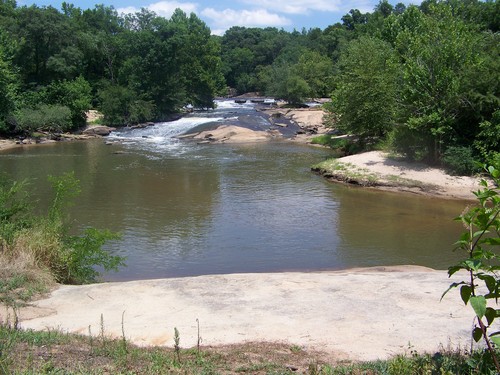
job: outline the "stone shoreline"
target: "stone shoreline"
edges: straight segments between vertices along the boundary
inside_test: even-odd
[[[102,315],[106,335],[120,339],[124,328],[126,338],[138,345],[158,345],[173,346],[174,326],[179,330],[182,347],[195,347],[197,342],[197,322],[199,322],[202,344],[211,346],[260,341],[289,343],[310,350],[318,350],[338,359],[358,361],[384,359],[413,350],[433,353],[447,348],[470,347],[473,310],[462,303],[458,291],[451,291],[441,301],[441,296],[451,282],[459,280],[460,274],[448,279],[446,271],[437,271],[417,266],[402,266],[320,272],[211,275],[194,277],[137,281],[75,286],[61,285],[47,298],[34,302],[32,307],[20,309],[21,328],[40,330],[56,329],[67,332],[99,335]]]

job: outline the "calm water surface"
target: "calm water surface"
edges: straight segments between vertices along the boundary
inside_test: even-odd
[[[73,170],[81,182],[82,192],[71,212],[75,227],[79,229],[89,226],[113,230],[122,233],[121,240],[105,245],[108,251],[127,257],[127,267],[116,273],[104,274],[105,280],[126,280],[224,273],[297,270],[306,271],[384,265],[412,264],[444,269],[458,258],[452,244],[462,228],[451,220],[463,210],[466,203],[360,189],[330,183],[310,172],[310,166],[329,156],[328,150],[285,143],[242,145],[203,145],[177,140],[171,137],[203,123],[231,121],[237,110],[229,103],[210,114],[157,125],[151,128],[117,133],[112,137],[124,139],[126,143],[107,146],[102,140],[68,143],[12,150],[0,154],[0,168],[16,179],[31,178],[41,202],[46,202],[50,194],[46,177]]]

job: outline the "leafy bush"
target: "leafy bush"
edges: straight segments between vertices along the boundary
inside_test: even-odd
[[[498,155],[500,148],[500,110],[493,113],[491,121],[484,121],[479,124],[480,130],[476,137],[474,141],[474,147],[480,154],[484,159],[484,161],[491,165],[496,158],[500,159]]]
[[[92,93],[92,89],[89,83],[81,76],[73,80],[53,82],[47,89],[47,99],[50,104],[66,106],[71,110],[71,116],[72,128],[76,128],[85,124],[86,120],[86,113],[91,107]]]
[[[12,182],[8,180],[6,176],[0,174],[0,252],[4,252],[4,247],[12,244],[15,234],[20,230],[26,227],[30,221],[30,211],[31,205],[29,201],[29,197],[25,190],[26,185],[26,181],[20,182]]]
[[[497,302],[500,295],[500,280],[498,272],[500,268],[499,264],[500,258],[498,251],[500,244],[500,192],[498,188],[500,180],[500,171],[492,166],[486,168],[497,187],[489,187],[487,181],[481,180],[482,188],[475,193],[479,204],[466,210],[456,219],[462,222],[466,230],[462,234],[456,244],[458,249],[463,250],[468,256],[458,264],[449,268],[448,273],[450,277],[460,271],[464,271],[468,274],[464,281],[452,283],[443,296],[451,289],[460,287],[460,296],[465,305],[470,304],[475,314],[475,324],[472,335],[476,342],[484,340],[496,368],[496,372],[500,374],[500,365],[495,348],[500,347],[500,331],[490,333],[493,323],[500,315],[500,310],[497,306]]]
[[[318,144],[322,145],[327,146],[337,151],[337,157],[352,155],[361,152],[364,148],[360,143],[355,140],[343,138],[332,138],[332,135],[325,134],[313,138],[311,141],[312,144]]]
[[[42,105],[37,108],[25,108],[18,110],[15,118],[17,125],[17,130],[27,134],[30,134],[37,130],[53,132],[64,132],[70,130],[72,127],[71,116],[71,112],[68,107],[59,105]]]
[[[478,171],[478,164],[474,158],[472,149],[469,147],[456,146],[452,146],[447,149],[444,153],[442,159],[444,164],[447,168],[452,174],[461,175],[471,175]]]
[[[154,118],[155,110],[155,104],[151,101],[140,100],[136,100],[131,102],[129,106],[130,110],[130,113],[129,117],[128,122],[133,123],[140,123],[144,122],[149,121]]]
[[[99,109],[102,114],[103,112],[103,123],[112,126],[123,126],[127,124],[129,116],[129,108],[130,104],[133,100],[134,94],[128,89],[118,85],[109,85],[99,91],[99,98],[100,102]]]
[[[102,248],[106,241],[118,238],[117,234],[92,228],[87,228],[82,235],[72,236],[68,235],[68,227],[64,216],[66,208],[79,193],[79,182],[72,173],[50,178],[55,195],[47,214],[43,216],[36,216],[26,202],[29,201],[29,194],[21,190],[26,186],[15,182],[0,184],[0,242],[1,246],[0,262],[14,264],[21,259],[28,260],[27,269],[34,268],[45,270],[49,270],[52,276],[57,282],[66,283],[86,283],[96,281],[98,273],[93,266],[99,266],[107,270],[115,270],[123,264],[123,257],[111,255]]]

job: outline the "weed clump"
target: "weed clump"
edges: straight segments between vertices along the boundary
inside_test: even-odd
[[[71,172],[58,177],[49,177],[54,194],[51,205],[45,214],[35,214],[34,205],[28,190],[29,185],[26,181],[14,182],[4,176],[0,176],[0,302],[12,306],[28,300],[35,295],[47,290],[56,282],[61,283],[79,284],[97,281],[98,273],[93,267],[99,266],[106,270],[115,270],[123,264],[123,258],[106,252],[102,247],[109,240],[117,239],[118,235],[105,230],[88,228],[80,235],[70,235],[68,222],[65,212],[80,191],[79,182]]]

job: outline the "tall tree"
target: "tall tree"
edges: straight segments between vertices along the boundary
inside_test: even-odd
[[[464,73],[477,63],[477,55],[475,51],[477,36],[468,25],[453,16],[450,7],[444,5],[430,6],[428,15],[421,16],[413,29],[407,28],[397,36],[396,45],[401,54],[403,65],[403,82],[400,111],[400,122],[404,124],[405,130],[403,136],[406,142],[411,134],[419,142],[411,147],[411,153],[432,163],[436,163],[448,145],[453,143],[457,134],[456,120],[459,115],[461,101],[465,98],[465,93],[461,90]]]
[[[309,87],[309,91],[306,97],[313,98],[325,97],[330,96],[333,85],[333,64],[331,59],[324,55],[323,55],[316,51],[306,50],[301,55],[297,64],[293,68],[294,72],[306,82]]]
[[[69,47],[73,39],[70,32],[69,26],[64,16],[52,7],[40,8],[34,5],[29,7],[23,7],[18,9],[19,29],[18,36],[19,50],[15,60],[17,64],[21,69],[20,72],[25,83],[45,84],[56,78],[66,78],[66,65],[74,64],[78,62],[78,55],[76,51],[71,49],[65,51],[65,48]],[[72,72],[76,73],[76,69]]]
[[[351,42],[340,58],[340,74],[337,79],[337,87],[333,96],[333,108],[338,117],[338,127],[349,133],[359,135],[362,140],[374,136],[378,137],[383,136],[394,127],[395,120],[396,96],[399,70],[392,47],[387,43],[378,39],[362,35],[359,39]]]
[[[10,55],[12,52],[13,46],[9,45],[9,41],[4,32],[0,28],[0,133],[6,133],[10,130],[7,121],[8,116],[12,113],[15,108],[16,94],[18,83],[18,79],[12,66],[12,63]]]

